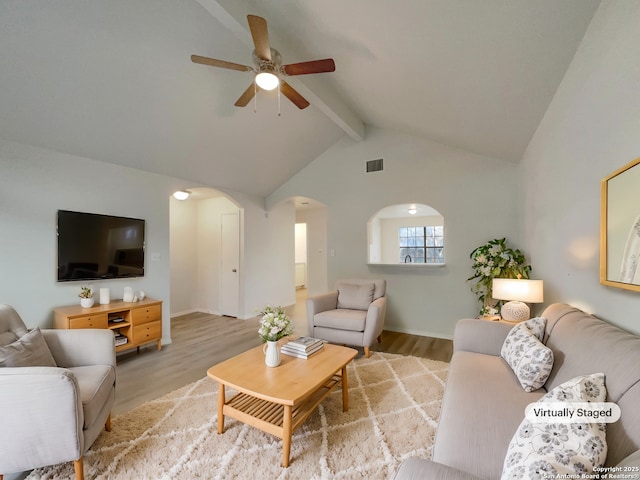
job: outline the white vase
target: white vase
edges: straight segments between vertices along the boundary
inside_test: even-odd
[[[263,351],[265,354],[265,364],[269,367],[277,367],[281,363],[280,352],[278,345],[276,341],[267,341],[263,347]]]
[[[80,301],[81,307],[84,308],[89,308],[93,306],[94,304],[94,299],[92,298],[81,298]]]

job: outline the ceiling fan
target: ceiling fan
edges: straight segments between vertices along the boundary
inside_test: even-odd
[[[285,81],[282,77],[289,76],[331,72],[335,71],[335,64],[333,58],[283,65],[281,54],[276,50],[270,47],[266,20],[260,16],[248,15],[247,18],[255,49],[252,54],[254,66],[248,66],[192,54],[191,60],[195,63],[240,71],[249,71],[255,73],[254,81],[235,102],[235,106],[242,107],[246,106],[256,93],[257,87],[267,90],[272,90],[279,87],[281,93],[285,96],[301,110],[309,106],[309,102]]]

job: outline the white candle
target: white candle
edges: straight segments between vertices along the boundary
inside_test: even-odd
[[[109,288],[100,288],[100,298],[99,303],[102,304],[109,304],[110,302],[110,292]]]

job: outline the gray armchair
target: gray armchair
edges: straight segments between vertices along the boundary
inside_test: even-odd
[[[337,281],[334,291],[307,299],[307,318],[309,335],[333,343],[364,347],[365,357],[370,357],[370,348],[376,339],[380,344],[386,311],[386,281],[382,279],[345,279]]]
[[[0,453],[0,480],[4,474],[24,471],[39,467],[73,461],[77,480],[83,480],[83,456],[104,428],[110,431],[110,413],[115,397],[116,365],[113,331],[108,330],[90,329],[68,330],[27,330],[22,320],[12,307],[0,304],[0,417],[0,430],[2,434]]]

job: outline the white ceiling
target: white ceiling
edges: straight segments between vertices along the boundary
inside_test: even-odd
[[[346,134],[358,142],[369,125],[406,132],[477,153],[515,162],[519,161],[568,66],[600,1],[596,0],[290,0],[3,0],[0,4],[0,138],[178,177],[189,181],[266,196]],[[252,103],[244,109],[232,106],[251,81],[251,74],[192,64],[191,53],[251,65],[251,38],[245,21],[248,13],[266,17],[272,46],[281,52],[285,63],[332,57],[336,63],[335,73],[291,78],[289,82],[311,101],[311,107],[300,111],[284,98],[277,117],[277,97],[259,92],[256,114]]]

